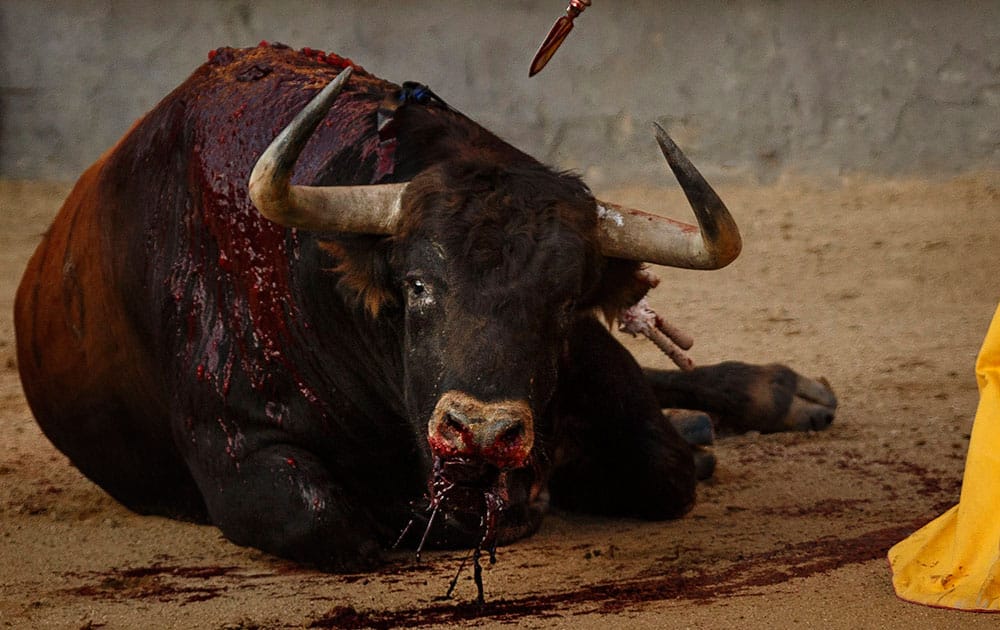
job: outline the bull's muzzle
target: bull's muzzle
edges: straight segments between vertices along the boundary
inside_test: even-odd
[[[452,390],[442,395],[431,416],[428,426],[428,440],[434,455],[444,458],[459,457],[481,460],[502,469],[518,468],[526,465],[534,443],[533,413],[525,401],[484,402],[468,394]]]

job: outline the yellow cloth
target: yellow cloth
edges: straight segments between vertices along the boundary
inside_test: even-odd
[[[976,363],[976,372],[980,398],[970,441],[959,504],[890,549],[888,556],[893,573],[893,584],[899,598],[932,606],[984,611],[1000,611],[1000,308],[997,308]]]

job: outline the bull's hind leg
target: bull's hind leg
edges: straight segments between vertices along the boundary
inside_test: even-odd
[[[720,429],[739,432],[754,430],[764,433],[789,431],[822,430],[833,421],[837,404],[836,396],[825,382],[807,378],[782,365],[759,366],[736,362],[725,362],[719,364],[697,368],[688,372],[646,369],[645,374],[655,393],[661,407],[702,410],[711,414]]]
[[[689,510],[695,500],[696,472],[692,449],[663,415],[652,391],[646,383],[641,369],[630,354],[596,320],[588,319],[577,324],[571,334],[567,360],[561,371],[558,404],[561,425],[557,429],[555,462],[549,485],[553,504],[563,508],[598,513],[635,516],[656,519],[677,517]]]
[[[200,495],[172,441],[162,400],[163,390],[158,371],[134,329],[113,278],[110,257],[103,255],[109,243],[129,243],[129,237],[111,236],[104,230],[108,224],[99,213],[103,207],[93,196],[94,179],[101,170],[100,161],[83,175],[29,262],[17,292],[14,311],[19,370],[25,396],[43,433],[81,472],[122,503],[136,512],[202,521],[206,518]]]

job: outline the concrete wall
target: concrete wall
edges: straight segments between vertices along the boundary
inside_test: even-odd
[[[594,186],[664,176],[647,123],[662,122],[707,174],[718,179],[769,180],[785,172],[824,176],[855,172],[892,175],[948,174],[978,168],[1000,168],[1000,4],[997,0],[845,2],[810,0],[734,1],[596,0],[544,73],[528,80],[528,61],[553,20],[563,12],[565,0],[294,2],[290,0],[230,1],[139,0],[115,2],[1,0],[0,15],[0,177],[72,179],[219,45],[252,46],[262,39],[337,51],[387,79],[424,81],[448,102],[539,158],[584,173]]]

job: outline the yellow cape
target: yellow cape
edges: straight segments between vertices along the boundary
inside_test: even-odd
[[[901,599],[927,605],[971,610],[1000,612],[1000,307],[995,313],[976,363],[976,372],[980,398],[970,441],[959,504],[890,549],[888,556],[893,573],[893,586]]]

